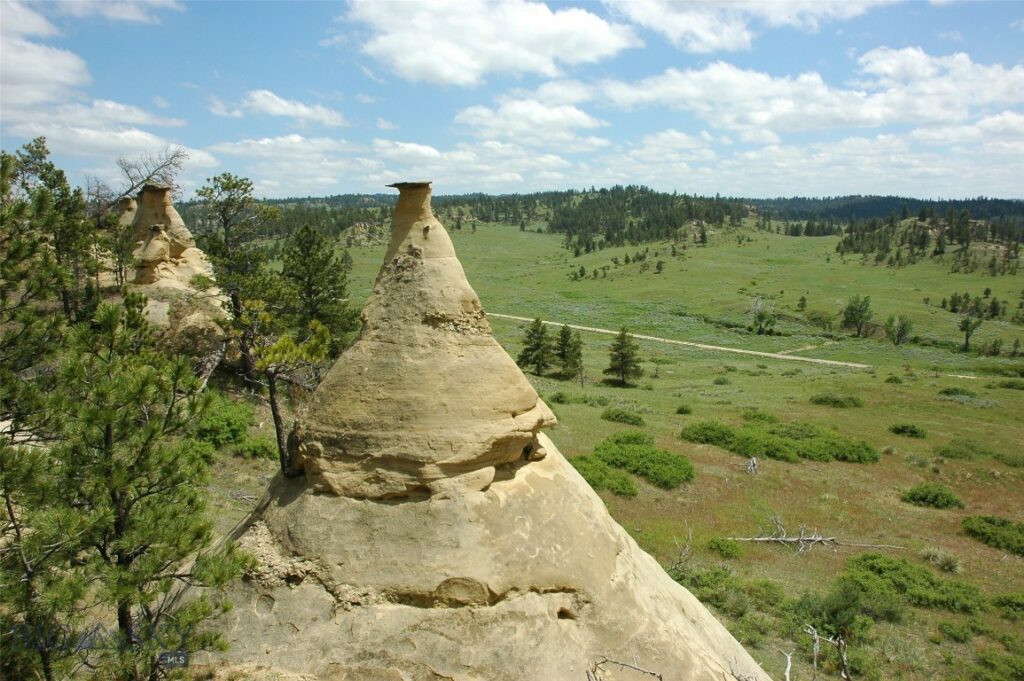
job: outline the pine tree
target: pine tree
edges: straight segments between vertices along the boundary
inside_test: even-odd
[[[204,595],[174,610],[174,594],[185,585],[220,586],[240,574],[244,561],[234,550],[208,551],[214,538],[203,489],[209,468],[199,443],[182,436],[204,404],[188,358],[170,358],[155,349],[143,311],[145,298],[129,293],[123,308],[103,303],[90,324],[78,325],[70,335],[69,355],[63,363],[48,408],[58,415],[53,454],[61,480],[54,506],[77,509],[83,528],[79,546],[90,553],[85,569],[99,587],[95,598],[115,615],[120,643],[111,650],[99,652],[98,662],[108,677],[133,680],[156,677],[156,652],[185,644],[194,651],[214,646],[217,637],[196,631],[197,625],[221,609]]]
[[[641,377],[643,372],[639,357],[639,347],[635,340],[627,332],[624,326],[610,347],[610,359],[609,366],[602,373],[613,376],[623,385],[628,385],[630,380]]]
[[[253,186],[250,179],[227,173],[209,179],[196,193],[200,202],[201,222],[196,225],[200,243],[212,261],[219,287],[227,293],[229,311],[234,318],[240,318],[244,312],[242,304],[244,292],[254,287],[254,281],[263,271],[266,261],[266,254],[259,240],[261,228],[279,216],[279,211],[258,202],[252,194]],[[243,335],[235,338],[244,364],[243,369],[247,378],[254,381],[254,362],[249,347],[251,341]]]
[[[582,340],[578,331],[574,331],[567,325],[563,325],[560,331],[556,347],[556,355],[558,359],[561,371],[562,378],[570,379],[580,376],[582,384],[582,373],[583,369],[582,358]]]
[[[517,363],[521,366],[531,368],[536,375],[543,375],[547,369],[551,366],[554,352],[550,338],[547,334],[546,327],[538,317],[526,330],[523,340],[523,347],[517,358]]]
[[[326,327],[331,337],[331,356],[336,356],[340,351],[346,336],[358,327],[358,312],[349,306],[347,300],[347,271],[342,261],[335,256],[332,245],[322,232],[310,224],[304,224],[290,236],[284,245],[282,275],[294,287],[297,299],[298,325],[302,330],[309,332],[314,321]]]

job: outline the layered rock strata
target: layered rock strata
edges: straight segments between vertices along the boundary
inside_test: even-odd
[[[428,183],[404,183],[396,210],[393,236],[373,293],[363,313],[363,335],[339,359],[301,416],[291,441],[294,463],[305,475],[289,479],[278,476],[259,505],[232,536],[256,558],[256,567],[228,593],[234,607],[219,624],[231,645],[217,662],[254,679],[517,680],[585,681],[588,670],[603,657],[633,662],[670,680],[768,678],[753,659],[690,593],[681,587],[612,520],[603,503],[540,430],[555,418],[493,337],[479,301],[466,280],[446,232],[430,213]],[[606,680],[642,678],[636,672],[608,664],[601,673]]]

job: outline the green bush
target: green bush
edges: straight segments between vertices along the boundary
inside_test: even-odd
[[[914,438],[925,438],[927,434],[925,430],[913,424],[907,423],[893,424],[889,428],[890,432],[899,435]]]
[[[644,419],[637,413],[616,407],[608,407],[601,413],[601,419],[613,422],[636,426],[641,426],[645,425]]]
[[[770,432],[793,441],[795,453],[801,458],[819,461],[827,461],[836,460],[854,463],[874,463],[882,458],[878,451],[865,442],[850,440],[814,424],[798,421],[784,424],[778,424],[770,427]]]
[[[963,502],[952,491],[942,484],[934,482],[926,482],[913,487],[902,496],[903,501],[916,505],[944,509],[958,507],[963,508]]]
[[[610,401],[607,397],[596,395],[573,395],[562,391],[558,391],[548,396],[546,401],[557,404],[581,404],[591,406],[607,406]]]
[[[594,456],[610,466],[628,471],[645,478],[654,485],[670,490],[682,483],[693,480],[695,473],[692,463],[684,456],[655,448],[650,439],[640,433],[633,431],[612,436],[601,443],[595,450]],[[638,435],[644,438],[641,442]]]
[[[232,447],[232,455],[248,459],[278,459],[278,451],[276,443],[272,440],[267,438],[253,438],[244,440],[244,441]]]
[[[902,378],[896,375],[890,375],[885,379],[885,383],[890,384],[903,384]]]
[[[1024,379],[1009,379],[998,382],[998,387],[1002,388],[1018,390],[1024,390]]]
[[[206,464],[210,464],[214,461],[216,453],[216,448],[208,441],[189,438],[182,444],[193,452]]]
[[[687,415],[692,414],[692,407],[688,405],[684,404],[678,406],[675,413],[679,415]]]
[[[963,519],[962,524],[964,531],[970,536],[993,547],[1006,550],[1018,555],[1024,555],[1024,523],[1014,522],[1005,518],[994,516],[970,516]]]
[[[713,382],[714,385],[728,385],[732,383],[727,377],[722,376],[714,378]]]
[[[938,394],[942,396],[951,397],[961,396],[974,398],[978,396],[975,392],[965,388],[959,387],[949,387],[938,390]]]
[[[632,497],[637,495],[637,487],[632,478],[626,473],[611,467],[603,461],[593,456],[578,456],[567,459],[594,490],[598,491],[605,489],[619,496]]]
[[[681,431],[680,437],[684,440],[694,443],[715,445],[725,449],[730,449],[736,433],[733,428],[719,421],[711,420],[706,420],[688,426]]]
[[[1008,466],[1016,468],[1024,467],[1024,452],[1007,453],[1002,452],[992,454],[994,459]]]
[[[935,450],[936,454],[943,457],[953,459],[964,459],[968,460],[983,457],[990,457],[996,454],[981,444],[965,438],[955,438],[946,445],[940,447]]]
[[[796,463],[800,460],[793,442],[773,434],[755,429],[741,429],[735,435],[730,449],[736,453],[748,458],[753,457],[768,458]]]
[[[1000,611],[1003,617],[1012,621],[1018,621],[1024,618],[1024,592],[1018,592],[994,597],[992,602]]]
[[[633,430],[631,431],[621,431],[608,437],[604,442],[619,445],[653,445],[654,442],[653,437],[641,431]]]
[[[729,559],[740,558],[743,554],[743,548],[739,542],[722,537],[714,537],[707,544],[708,549],[716,552],[724,558]]]
[[[911,564],[904,559],[892,557],[877,553],[866,553],[851,559],[840,581],[849,580],[856,588],[884,599],[903,600],[914,606],[964,613],[975,613],[985,606],[985,598],[977,588],[964,582],[940,579],[925,567]]]
[[[779,418],[769,413],[763,411],[757,408],[746,408],[741,415],[743,420],[752,423],[773,424],[781,422]]]
[[[212,391],[209,404],[197,420],[193,432],[194,436],[219,448],[225,445],[241,442],[244,438],[253,420],[252,408],[246,403],[234,400],[220,392]]]
[[[964,643],[968,642],[973,638],[974,634],[969,626],[960,622],[956,622],[944,621],[939,624],[938,628],[944,637],[955,642]]]
[[[842,408],[863,407],[863,402],[860,398],[850,395],[842,395],[832,392],[827,392],[815,395],[810,398],[810,403],[822,406],[827,406],[835,408]]]

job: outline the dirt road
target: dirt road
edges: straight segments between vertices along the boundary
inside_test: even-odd
[[[857,369],[872,369],[871,365],[856,363],[796,356],[786,354],[757,351],[691,342],[638,334],[630,334],[633,338],[681,346],[692,347],[707,350],[733,353],[779,360],[800,362]],[[619,331],[569,324],[570,328],[578,330],[609,335],[617,335]],[[515,316],[487,312],[488,316],[532,323],[533,319]],[[544,324],[561,327],[563,323],[543,320]]]

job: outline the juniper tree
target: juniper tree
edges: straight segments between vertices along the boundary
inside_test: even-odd
[[[623,385],[628,385],[630,380],[641,377],[643,372],[639,356],[639,347],[635,340],[627,332],[624,326],[611,344],[609,365],[602,373],[613,376]]]
[[[517,363],[521,366],[531,368],[536,375],[542,375],[552,364],[554,352],[550,338],[547,333],[546,327],[538,317],[533,321],[524,334],[523,347],[517,358]]]

